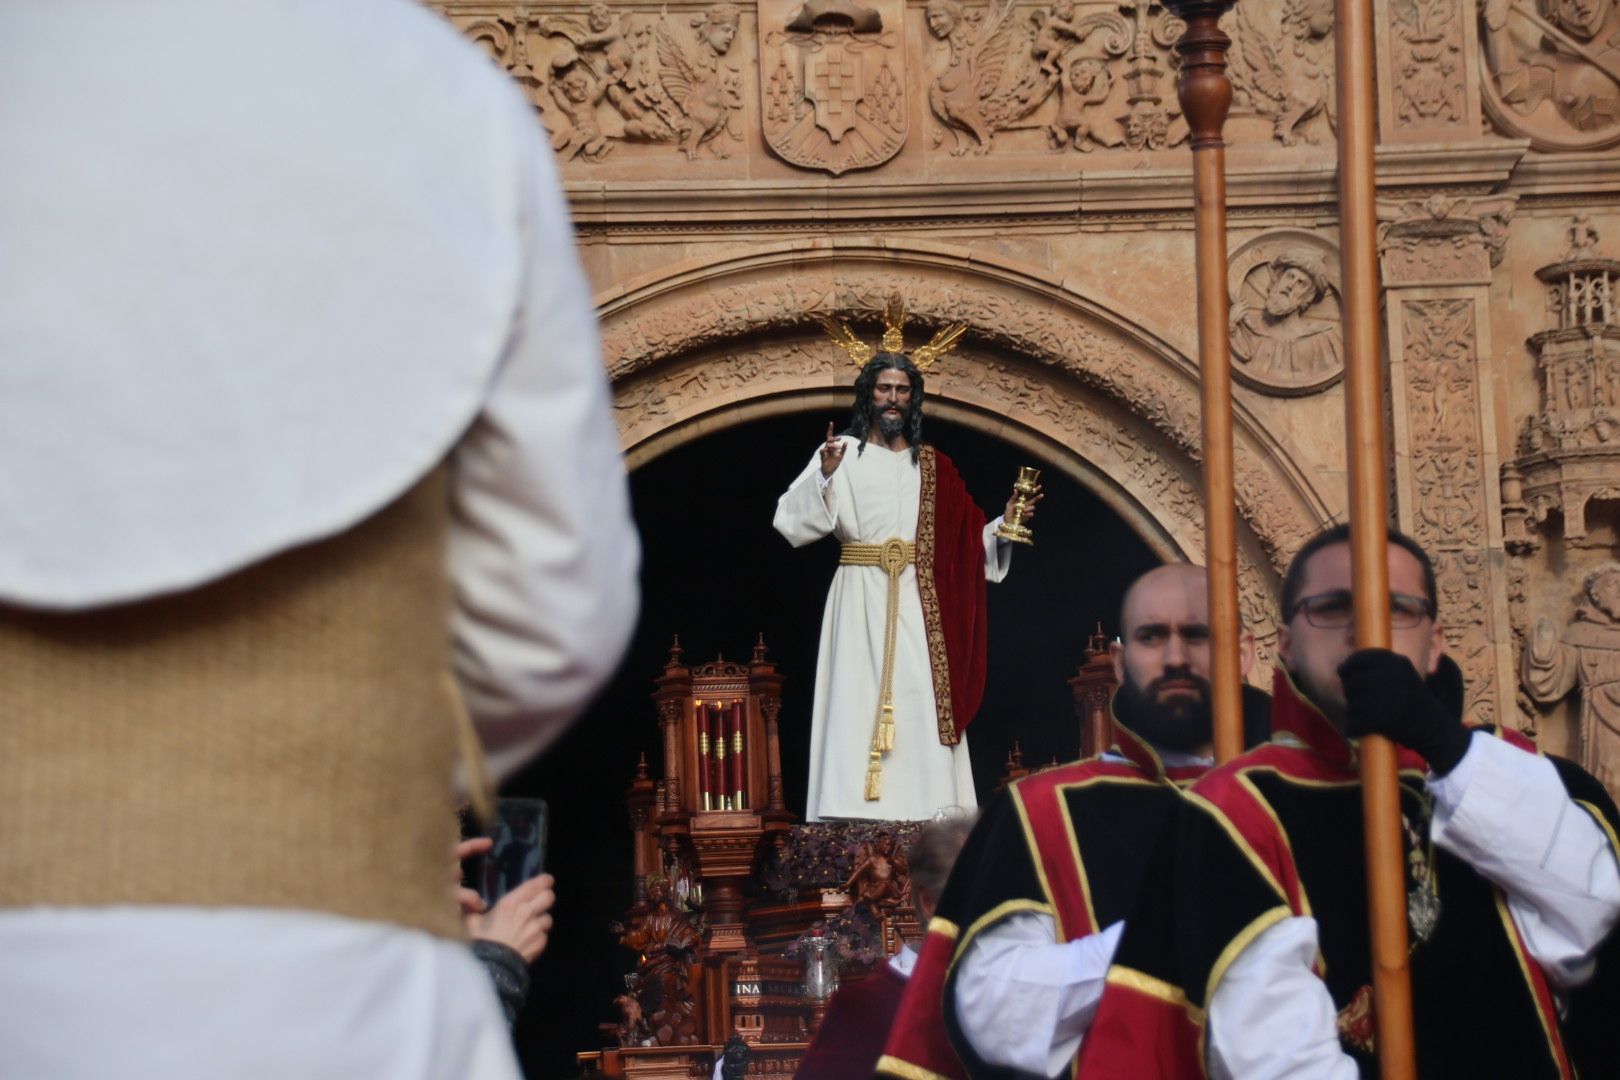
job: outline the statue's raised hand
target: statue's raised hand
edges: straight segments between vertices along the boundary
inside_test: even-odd
[[[820,451],[822,475],[830,478],[841,462],[846,448],[834,431],[834,424],[829,422],[826,440]]]

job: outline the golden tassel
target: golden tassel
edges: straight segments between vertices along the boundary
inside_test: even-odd
[[[864,797],[866,801],[877,801],[881,799],[882,779],[882,769],[880,753],[875,747],[870,753],[870,758],[866,776]]]
[[[892,704],[886,704],[882,706],[878,737],[878,750],[888,752],[893,750],[895,741],[895,733],[894,712]]]

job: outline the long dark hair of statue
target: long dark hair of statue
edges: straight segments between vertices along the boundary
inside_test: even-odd
[[[899,370],[908,377],[911,387],[910,409],[903,433],[909,445],[913,462],[918,460],[921,444],[921,429],[924,395],[924,377],[909,357],[898,353],[878,352],[864,366],[854,382],[855,401],[850,425],[843,434],[853,436],[859,440],[857,455],[863,454],[871,429],[875,426],[878,414],[873,402],[873,392],[878,375],[885,370]]]

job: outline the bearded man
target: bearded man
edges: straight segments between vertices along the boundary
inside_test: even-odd
[[[959,858],[939,905],[879,1069],[881,1075],[958,1077],[1049,1076],[1065,1075],[1083,1044],[1115,947],[1147,881],[1164,876],[1160,843],[1177,820],[1181,788],[1204,774],[1213,763],[1207,577],[1203,568],[1178,563],[1153,569],[1132,584],[1121,607],[1122,639],[1112,649],[1118,687],[1113,702],[1115,744],[1105,754],[1021,778],[990,803]],[[1245,739],[1251,744],[1264,737],[1266,695],[1245,687]],[[1253,639],[1244,633],[1240,665],[1246,675],[1254,660]]]
[[[825,608],[815,686],[806,820],[844,819],[925,820],[945,808],[977,806],[964,732],[978,707],[984,687],[986,636],[985,582],[1004,579],[1010,564],[1009,546],[973,502],[949,458],[921,441],[924,378],[918,364],[900,351],[871,354],[856,381],[852,421],[841,435],[829,424],[825,442],[779,501],[773,525],[795,548],[832,534],[844,545]]]
[[[1173,887],[1161,895],[1172,912],[1170,933],[1145,942],[1128,926],[1080,1063],[1081,1076],[1131,1078],[1306,1076],[1350,1080],[1377,1068],[1358,738],[1375,733],[1399,743],[1400,799],[1407,879],[1412,1013],[1418,1076],[1566,1077],[1610,1074],[1617,1056],[1613,1018],[1620,985],[1620,867],[1616,809],[1601,785],[1572,763],[1540,754],[1518,733],[1464,726],[1462,672],[1445,654],[1433,565],[1422,546],[1391,530],[1388,544],[1391,638],[1388,650],[1356,647],[1349,528],[1340,525],[1315,536],[1296,555],[1284,581],[1270,742],[1214,769],[1192,788],[1178,826]]]

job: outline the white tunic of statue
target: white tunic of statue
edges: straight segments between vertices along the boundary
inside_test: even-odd
[[[881,800],[864,799],[866,769],[878,705],[889,577],[882,567],[839,565],[833,577],[824,614],[816,674],[806,820],[843,819],[924,820],[946,807],[977,806],[965,736],[955,747],[940,744],[924,619],[914,565],[902,570],[893,675],[895,748],[884,756]],[[779,500],[773,526],[797,548],[831,534],[841,543],[878,543],[891,538],[915,541],[919,514],[920,472],[909,450],[892,451],[872,440],[857,454],[858,439],[842,436],[847,453],[824,487],[820,482],[820,451]],[[984,529],[987,581],[1001,581],[1010,565],[1009,545],[993,536],[999,517]]]

